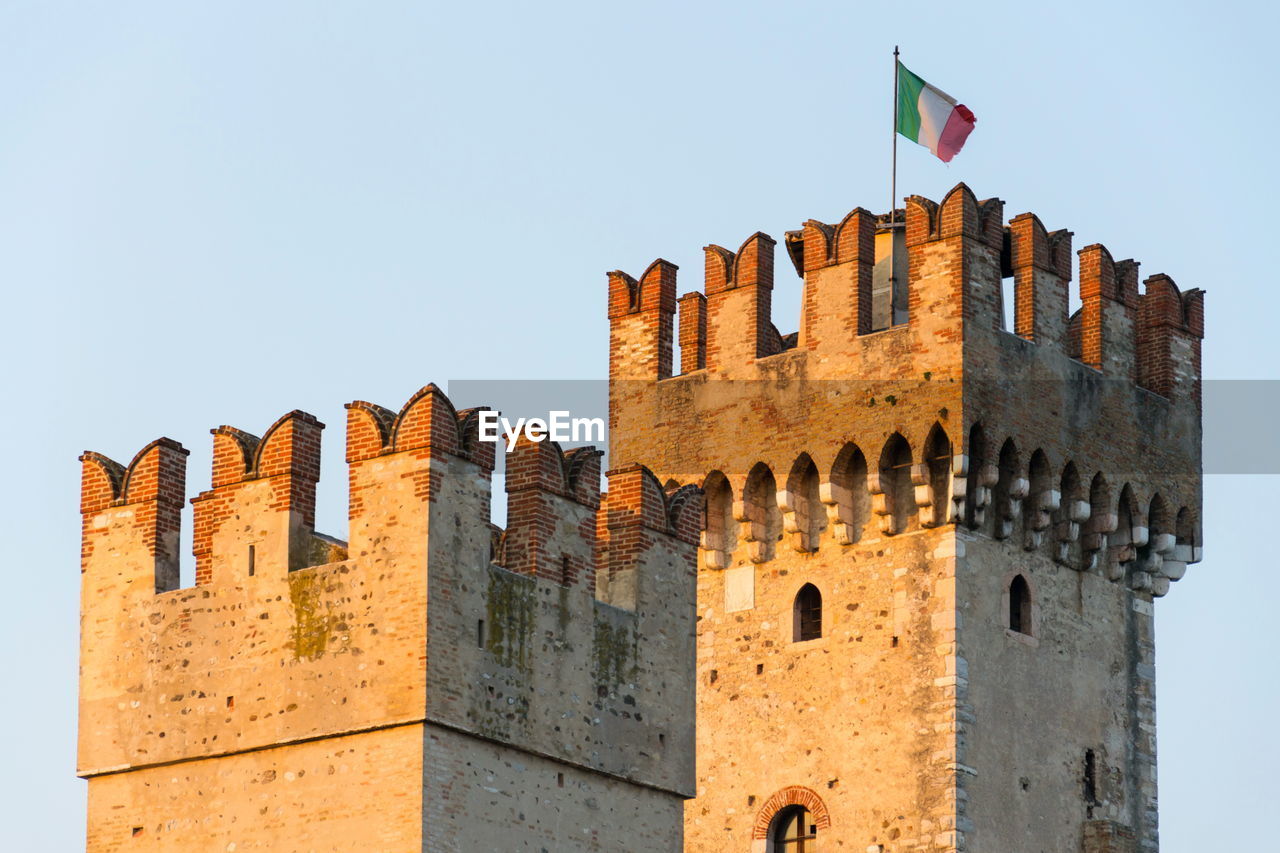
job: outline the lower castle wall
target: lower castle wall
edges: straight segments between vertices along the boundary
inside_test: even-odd
[[[682,849],[682,797],[516,750],[430,724],[426,732],[423,819],[424,849],[436,853],[562,853],[626,851],[630,853],[679,853]]]
[[[1108,581],[1097,570],[1078,572],[1039,553],[1026,553],[1014,539],[1000,541],[964,535],[966,557],[961,562],[961,654],[968,663],[968,695],[974,721],[963,736],[960,761],[977,773],[966,782],[974,850],[1036,850],[1045,853],[1078,853],[1087,819],[1106,819],[1137,830],[1147,796],[1154,803],[1154,754],[1143,758],[1147,737],[1154,741],[1154,717],[1140,729],[1142,685],[1132,690],[1133,679],[1149,681],[1155,672],[1141,668],[1143,637],[1150,638],[1150,599],[1131,592],[1123,582]],[[1035,609],[1031,639],[1008,630],[1007,585],[1017,571],[1031,584]],[[1085,798],[1085,750],[1094,750],[1096,803],[1090,811]],[[1153,825],[1147,834],[1154,843]]]
[[[312,851],[364,853],[433,853],[625,851],[636,853],[678,853],[682,848],[682,797],[438,727],[413,724],[278,747],[100,776],[90,779],[87,853],[201,851]]]
[[[819,819],[818,850],[864,850],[876,842],[893,851],[952,849],[950,815],[955,808],[951,726],[954,701],[948,684],[952,561],[943,554],[955,536],[951,528],[884,537],[872,536],[869,529],[862,542],[842,547],[825,538],[816,554],[800,554],[779,541],[775,558],[767,563],[699,572],[697,795],[685,808],[686,850],[710,853],[767,850],[757,830],[773,817],[775,793],[796,785],[814,792],[828,813],[829,827]],[[793,643],[793,601],[804,583],[814,583],[822,593],[823,633],[820,639]],[[726,613],[726,591],[739,607],[750,601],[751,607]],[[740,585],[755,574],[750,597]]]
[[[469,463],[454,461],[433,507],[428,580],[426,717],[428,721],[669,791],[690,792],[693,769],[693,580],[690,547],[650,530],[632,532],[638,539],[617,543],[618,551],[638,547],[636,608],[628,610],[601,603],[585,579],[565,583],[506,570],[488,560],[491,531],[482,512],[488,501],[487,491],[468,487]],[[563,500],[556,510],[556,532],[545,551],[554,566],[565,556],[590,564],[596,524],[595,511]]]
[[[268,746],[276,743],[422,718],[424,701],[425,577],[406,563],[366,558],[364,563],[350,561],[246,578],[239,584],[200,586],[121,600],[102,594],[96,576],[87,573],[83,624],[79,762],[82,775],[133,765],[145,765]]]
[[[89,783],[87,853],[202,851],[241,853],[248,851],[325,851],[329,853],[412,853],[422,850],[421,831],[422,725],[406,725],[339,737],[94,777]]]

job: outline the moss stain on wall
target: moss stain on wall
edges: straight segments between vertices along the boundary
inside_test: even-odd
[[[637,671],[638,637],[633,621],[629,620],[616,624],[598,610],[594,622],[592,658],[598,683],[602,685],[615,686],[623,682],[634,680]]]
[[[289,593],[293,611],[293,618],[291,647],[295,660],[314,659],[325,654],[337,620],[321,596],[321,583],[313,571],[301,570],[288,574]]]
[[[499,664],[527,672],[531,666],[529,656],[535,620],[534,615],[536,585],[532,579],[512,573],[495,566],[490,566],[486,602],[486,629],[485,646],[495,657]]]

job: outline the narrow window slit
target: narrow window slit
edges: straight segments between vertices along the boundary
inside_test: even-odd
[[[1098,804],[1097,793],[1096,766],[1096,757],[1093,749],[1085,749],[1084,766],[1083,794],[1086,805],[1091,809]]]
[[[1008,626],[1012,631],[1027,635],[1032,635],[1032,609],[1030,589],[1026,579],[1021,575],[1016,575],[1009,585],[1009,621]]]

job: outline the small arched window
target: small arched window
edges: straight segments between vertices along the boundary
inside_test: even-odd
[[[1032,635],[1032,605],[1030,588],[1025,578],[1021,575],[1017,575],[1012,580],[1009,587],[1009,622],[1008,627],[1013,631],[1027,635]]]
[[[769,835],[771,853],[813,853],[816,849],[817,827],[809,811],[802,806],[794,805],[781,810],[774,819]]]
[[[793,637],[795,642],[801,642],[820,638],[822,634],[822,596],[817,587],[811,584],[805,584],[797,593],[794,603],[794,628]]]

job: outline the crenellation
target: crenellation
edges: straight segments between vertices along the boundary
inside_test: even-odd
[[[79,773],[90,780],[90,851],[119,849],[118,825],[153,827],[129,849],[170,850],[182,826],[199,819],[208,838],[233,835],[245,845],[301,836],[293,820],[359,824],[368,791],[331,789],[319,778],[302,786],[329,801],[323,813],[303,808],[277,822],[240,808],[229,781],[335,761],[371,772],[361,753],[395,758],[387,795],[419,813],[445,795],[479,810],[488,793],[431,766],[499,749],[513,761],[555,767],[610,811],[631,815],[637,796],[670,818],[692,790],[694,564],[701,521],[700,491],[690,485],[666,495],[649,472],[637,466],[610,474],[612,500],[602,506],[599,451],[525,442],[509,457],[508,490],[513,507],[503,549],[496,549],[489,514],[493,444],[478,441],[478,408],[458,412],[438,387],[428,385],[398,412],[360,401],[347,405],[351,542],[314,532],[314,489],[319,476],[319,421],[299,411],[283,416],[261,439],[227,426],[214,431],[215,486],[195,498],[198,586],[155,593],[176,550],[186,451],[166,438],[148,445],[127,469],[96,453],[84,453],[84,568]],[[462,812],[432,824],[400,825],[399,843],[430,850],[445,838],[480,837]],[[529,501],[547,534],[518,557],[512,544],[529,530],[520,502]],[[613,589],[597,590],[595,568],[598,554],[607,556]],[[181,775],[188,796],[178,799],[169,778]],[[449,752],[425,749],[432,739],[453,744]],[[656,834],[655,849],[666,849],[671,830]],[[534,832],[514,819],[507,833]]]
[[[1145,291],[1138,304],[1136,344],[1138,368],[1138,384],[1164,397],[1181,396],[1199,402],[1200,358],[1200,340],[1203,336],[1203,291],[1197,290],[1181,293],[1172,279],[1163,273],[1145,279]]]
[[[706,364],[709,369],[721,368],[726,364],[744,362],[771,355],[781,350],[780,340],[771,318],[775,241],[768,235],[758,232],[747,238],[736,253],[714,244],[704,247],[707,324]]]
[[[552,441],[533,442],[522,435],[506,458],[507,526],[502,542],[501,564],[511,572],[538,576],[566,586],[581,584],[594,595],[596,575],[596,534],[595,518],[600,506],[600,452],[593,447],[582,447],[565,453]]]
[[[1068,289],[1071,278],[1071,231],[1062,230],[1048,232],[1035,214],[1025,213],[1011,219],[1008,226],[1010,270],[1013,276],[1015,313],[1012,330],[1019,336],[1036,343],[1065,349],[1067,342],[1068,308]]]
[[[437,386],[429,384],[417,392],[403,407],[395,421],[388,448],[388,452],[401,452],[427,449],[433,455],[461,455],[463,451],[459,427],[458,414],[453,405]]]
[[[1200,364],[1204,295],[1156,274],[1139,290],[1138,265],[1095,243],[1077,251],[1081,309],[1068,317],[1072,236],[1025,212],[1004,223],[1004,204],[958,185],[938,202],[912,195],[891,217],[856,207],[835,226],[810,218],[784,244],[804,287],[798,333],[782,336],[771,318],[775,241],[757,231],[735,252],[707,245],[704,290],[676,298],[676,266],[658,259],[639,277],[609,273],[610,469],[601,493],[601,451],[521,438],[506,458],[507,529],[489,519],[496,446],[478,438],[482,409],[457,410],[437,386],[426,385],[397,411],[360,400],[347,405],[348,543],[313,530],[322,423],[295,410],[258,437],[227,426],[214,430],[213,487],[195,498],[197,586],[175,590],[186,450],[166,438],[147,446],[127,468],[89,451],[83,455],[83,590],[80,773],[90,779],[91,851],[123,849],[122,827],[148,825],[131,850],[163,850],[198,821],[209,837],[285,847],[326,823],[343,833],[375,820],[386,849],[441,849],[450,844],[566,849],[565,831],[584,832],[599,849],[765,850],[786,810],[802,806],[823,847],[924,852],[1033,849],[1062,853],[1157,850],[1154,607],[1202,556]],[[300,793],[253,789],[277,813],[265,820],[237,792],[287,773]],[[327,779],[378,776],[394,806]],[[683,373],[672,375],[676,308]],[[1015,310],[1010,326],[1001,297],[1011,278]]]
[[[158,593],[176,588],[179,583],[179,540],[187,451],[178,442],[163,437],[148,444],[137,453],[127,467],[91,450],[82,454],[82,554],[81,571],[83,575],[120,550],[129,552],[126,560],[115,561],[112,573],[85,579],[85,583],[104,584],[103,590],[138,595],[147,590]]]
[[[1202,292],[1189,291],[1179,312],[1168,297],[1138,294],[1137,261],[1114,261],[1104,246],[1096,243],[1079,250],[1081,309],[1068,316],[1073,231],[1049,231],[1033,213],[1020,214],[1002,225],[1003,203],[998,199],[980,200],[962,183],[939,203],[919,196],[908,197],[904,214],[901,268],[906,284],[902,307],[898,295],[875,296],[880,266],[887,263],[889,222],[857,207],[835,227],[813,219],[786,235],[786,247],[796,271],[806,282],[795,345],[779,334],[771,318],[772,240],[757,232],[736,253],[715,245],[707,246],[705,290],[680,296],[682,365],[684,375],[707,369],[714,376],[752,375],[754,361],[797,347],[817,355],[807,370],[848,377],[847,360],[882,376],[949,376],[959,363],[964,340],[981,338],[1005,328],[1037,347],[1027,354],[1047,367],[1052,360],[1079,362],[1113,378],[1134,383],[1167,397],[1178,385],[1195,389],[1203,324]],[[623,368],[635,359],[615,346],[612,373],[615,380],[644,378],[651,373],[627,374]],[[1016,315],[1005,319],[1001,291],[1011,276]],[[1152,286],[1162,293],[1173,283],[1161,275]],[[873,305],[881,298],[895,300],[893,307]],[[1066,363],[1050,368],[1055,372],[1072,371]],[[877,320],[876,310],[894,318]]]
[[[786,236],[788,251],[801,261],[796,270],[805,280],[798,347],[811,350],[851,346],[857,338],[872,331],[872,291],[876,252],[876,219],[869,211],[855,207],[836,228],[810,219],[801,231],[788,232]]]
[[[1107,376],[1129,382],[1136,381],[1136,357],[1135,348],[1137,263],[1132,261],[1114,261],[1109,251],[1099,243],[1082,248],[1079,253],[1080,294],[1082,299],[1080,336],[1082,361]]]
[[[717,338],[716,295],[732,294],[734,254],[713,246],[707,253],[708,357],[705,368],[642,383],[611,369],[611,460],[647,464],[659,478],[704,484],[707,505],[698,574],[698,795],[685,808],[686,849],[710,851],[764,842],[789,789],[811,790],[810,815],[828,815],[821,843],[885,850],[1040,849],[1076,853],[1088,816],[1111,821],[1150,848],[1156,844],[1151,605],[1187,572],[1182,556],[1200,556],[1199,350],[1203,305],[1160,278],[1137,295],[1137,263],[1116,260],[1098,243],[1078,251],[1082,309],[1068,317],[1073,232],[1047,230],[1033,213],[1003,221],[1003,203],[958,186],[939,202],[909,196],[900,228],[857,208],[838,228],[813,219],[787,235],[786,249],[805,286],[798,346],[782,354],[760,347],[744,322],[731,357]],[[893,230],[905,231],[906,316],[885,311],[878,270]],[[1095,804],[1081,803],[1078,769],[1087,754],[1122,782],[1097,781]],[[821,596],[821,631],[801,632],[801,590],[809,586]],[[1002,292],[1011,277],[1016,308],[1010,326],[1003,317]],[[727,315],[754,318],[749,300]],[[1158,390],[1169,375],[1178,380],[1172,393]]]
[[[678,266],[658,258],[647,268],[638,281],[622,271],[609,272],[610,363],[611,377],[653,380],[671,376],[673,367],[673,320],[676,309],[676,278]]]
[[[197,585],[211,584],[222,571],[240,575],[262,570],[273,571],[280,565],[291,571],[306,566],[314,550],[315,496],[320,474],[320,434],[324,425],[306,412],[294,411],[279,418],[261,438],[227,425],[213,429],[213,463],[212,488],[193,498],[195,575]],[[246,521],[256,516],[256,524]]]
[[[702,293],[694,291],[683,295],[678,299],[679,327],[679,343],[681,355],[680,366],[682,375],[706,368],[707,325],[706,298]]]
[[[1139,297],[1139,273],[1140,263],[1132,258],[1114,261],[1116,296],[1116,300],[1131,308],[1137,308]]]

